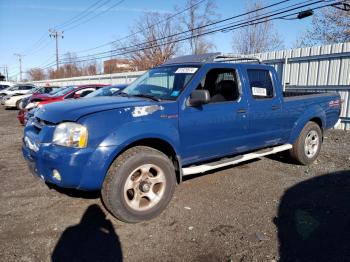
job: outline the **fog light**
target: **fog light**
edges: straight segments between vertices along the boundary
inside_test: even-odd
[[[56,170],[54,169],[52,173],[53,178],[58,181],[60,182],[61,181],[61,177],[60,173]]]

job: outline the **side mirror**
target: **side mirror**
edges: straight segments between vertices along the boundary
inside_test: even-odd
[[[80,98],[80,94],[75,93],[74,95],[74,99]]]
[[[210,95],[208,90],[193,90],[191,94],[189,100],[190,107],[191,106],[197,106],[209,103],[210,101]]]

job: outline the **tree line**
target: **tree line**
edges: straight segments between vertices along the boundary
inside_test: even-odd
[[[217,11],[217,5],[215,0],[206,0],[197,5],[197,0],[186,0],[186,11],[175,17],[169,14],[154,12],[145,12],[130,28],[131,37],[113,44],[110,49],[117,49],[126,52],[121,59],[129,61],[131,71],[145,70],[160,65],[170,58],[178,55],[206,53],[216,51],[216,47],[213,40],[209,36],[201,35],[205,31],[204,26],[217,21],[220,17]],[[313,16],[311,25],[295,42],[294,47],[303,47],[321,44],[329,44],[350,41],[350,12],[341,10],[333,7],[329,7],[322,10]],[[233,53],[242,54],[251,54],[284,49],[284,41],[276,29],[274,22],[266,18],[263,23],[253,24],[233,31],[231,44]],[[46,79],[63,78],[86,75],[93,75],[103,73],[102,66],[98,64],[96,60],[92,60],[85,63],[79,61],[75,53],[67,53],[64,57],[64,63],[57,69],[49,69],[33,68],[28,71],[29,78],[34,81]],[[246,0],[247,20],[261,17],[261,9],[264,5],[264,0]],[[186,42],[176,42],[176,34],[183,31],[188,31],[190,36]],[[122,72],[120,68],[114,67],[108,73]],[[138,46],[143,47],[130,52],[130,46]],[[180,8],[175,5],[174,12],[178,12]]]

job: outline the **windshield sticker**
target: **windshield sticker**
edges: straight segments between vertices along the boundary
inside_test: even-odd
[[[185,68],[178,68],[175,73],[178,74],[182,73],[183,74],[194,74],[197,70],[199,68],[192,67],[189,67]]]
[[[171,94],[172,97],[177,97],[179,95],[180,91],[173,91]]]
[[[252,92],[253,96],[267,96],[267,92],[266,88],[256,87],[252,87]]]

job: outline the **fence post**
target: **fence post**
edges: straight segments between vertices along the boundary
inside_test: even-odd
[[[287,91],[286,90],[286,76],[287,72],[288,60],[288,55],[285,55],[283,70],[283,78],[282,76],[283,82],[283,92]]]

